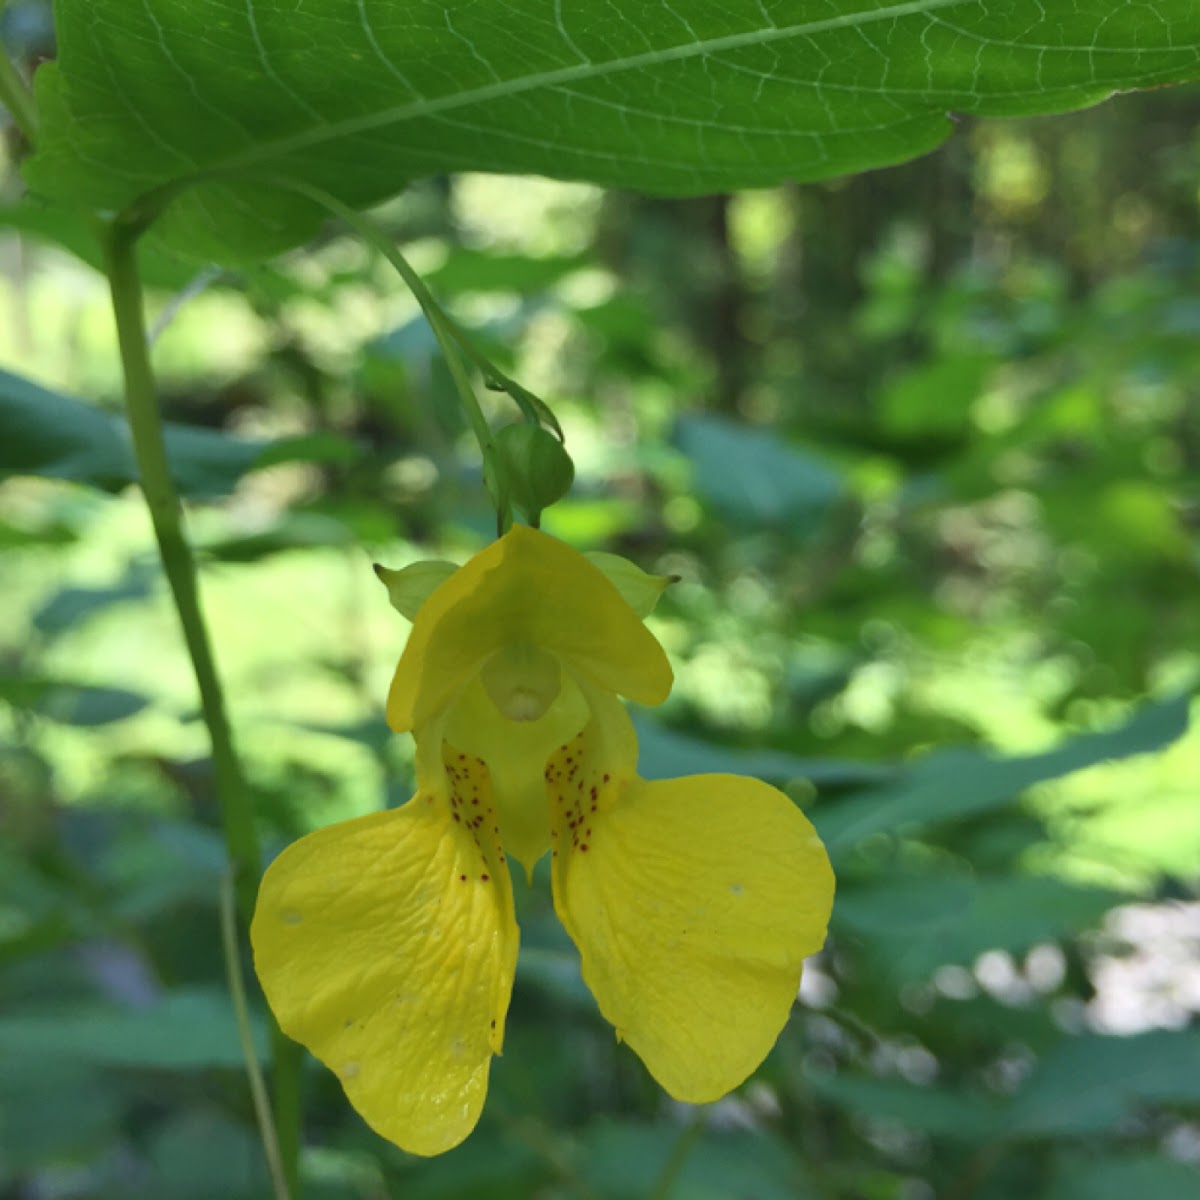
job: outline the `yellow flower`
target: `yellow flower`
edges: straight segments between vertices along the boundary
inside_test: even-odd
[[[663,702],[673,681],[666,656],[629,601],[647,609],[648,578],[612,555],[589,559],[546,535],[518,525],[462,567],[424,567],[426,589],[387,700],[389,725],[415,734],[418,793],[403,807],[328,827],[295,842],[273,863],[263,880],[252,930],[257,971],[280,1026],[337,1073],[352,1104],[377,1132],[413,1153],[431,1155],[454,1147],[472,1131],[483,1105],[492,1055],[500,1052],[519,943],[506,852],[530,869],[553,846],[552,886],[557,913],[581,953],[583,977],[606,1017],[670,1095],[693,1104],[717,1099],[742,1082],[763,1060],[789,1017],[805,957],[821,947],[832,902],[833,878],[825,851],[808,821],[784,794],[754,779],[719,774],[648,783],[636,773],[637,742],[620,696],[648,705]]]

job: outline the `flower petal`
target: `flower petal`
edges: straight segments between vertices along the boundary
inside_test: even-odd
[[[664,652],[611,582],[581,554],[550,536],[519,525],[475,556],[435,590],[420,609],[391,686],[387,707],[388,723],[399,733],[423,724],[448,706],[500,647],[524,642],[557,656],[566,667],[600,687],[646,704],[660,704],[669,692],[672,675]]]
[[[485,768],[477,760],[455,753],[447,756],[448,790],[419,794],[401,808],[326,827],[293,844],[271,865],[263,881],[251,931],[257,972],[282,1029],[337,1073],[351,1103],[377,1132],[414,1154],[435,1155],[460,1143],[476,1125],[486,1094],[491,1056],[500,1052],[517,948],[510,879],[496,842]]]
[[[589,712],[577,684],[567,675],[557,699],[540,719],[526,722],[512,721],[500,714],[478,679],[469,685],[451,709],[445,736],[455,745],[488,763],[493,797],[505,852],[524,866],[528,875],[550,846],[550,820],[544,768],[551,755],[578,733],[587,722]]]
[[[679,577],[651,575],[629,560],[612,553],[600,551],[585,552],[584,557],[602,572],[641,619],[648,617],[653,611],[666,588]]]
[[[761,1063],[785,1025],[798,989],[803,959],[823,945],[835,885],[826,853],[811,825],[786,796],[758,780],[714,774],[649,784],[594,750],[594,724],[552,761],[550,782],[556,814],[554,888],[558,914],[581,951],[583,975],[602,1012],[671,1096],[693,1104],[715,1100],[737,1086]]]

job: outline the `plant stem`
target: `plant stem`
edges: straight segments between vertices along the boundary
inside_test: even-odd
[[[136,234],[121,225],[108,226],[106,242],[107,267],[124,375],[128,417],[140,479],[164,567],[198,685],[204,719],[210,735],[223,832],[231,860],[239,906],[245,917],[252,913],[260,866],[260,854],[252,813],[252,803],[243,778],[226,713],[225,702],[199,600],[195,564],[183,528],[182,509],[169,468],[147,343],[141,283],[136,261]]]
[[[38,124],[37,113],[32,93],[15,66],[0,48],[0,102],[10,113],[14,122],[31,148],[36,144]],[[0,12],[5,7],[0,2]]]
[[[491,439],[490,430],[462,363],[460,349],[465,344],[474,348],[440,306],[419,276],[392,242],[372,222],[350,207],[324,192],[295,181],[272,181],[309,199],[325,208],[347,224],[361,237],[378,251],[400,275],[421,308],[440,345],[482,454],[486,459],[490,451]],[[489,363],[484,378],[490,378],[494,372]]]
[[[125,383],[126,405],[140,481],[199,691],[203,716],[210,738],[222,827],[233,876],[232,885],[242,917],[248,921],[253,911],[261,865],[260,849],[253,819],[253,802],[243,776],[226,713],[225,702],[199,600],[195,564],[183,527],[182,507],[170,472],[147,341],[141,282],[136,261],[136,243],[143,227],[117,221],[102,225],[101,231]],[[299,1100],[300,1049],[272,1025],[272,1042],[284,1177],[292,1197],[298,1196]]]
[[[668,1200],[670,1195],[687,1160],[695,1146],[703,1130],[703,1120],[699,1112],[694,1112],[691,1117],[689,1124],[681,1131],[656,1183],[650,1195],[652,1200]]]
[[[220,924],[227,979],[233,1004],[239,1038],[256,1117],[276,1200],[290,1200],[290,1191],[283,1169],[278,1139],[253,1037],[246,999],[236,925],[237,900],[232,876],[227,872],[220,883]]]

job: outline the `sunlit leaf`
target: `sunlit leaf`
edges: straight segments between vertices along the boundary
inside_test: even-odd
[[[1189,697],[1185,695],[1144,705],[1125,723],[1109,731],[1079,735],[1052,750],[1037,755],[1003,758],[975,749],[955,749],[931,753],[913,764],[897,782],[816,810],[813,820],[832,854],[843,852],[871,834],[914,831],[935,823],[971,817],[1008,802],[1031,786],[1109,760],[1116,760],[1161,749],[1180,737],[1188,726]]]
[[[121,0],[60,0],[56,6],[60,59],[37,74],[44,137],[27,174],[34,189],[65,204],[113,211],[152,189],[212,171],[284,174],[330,189],[352,205],[367,205],[397,192],[407,180],[461,169],[540,173],[662,193],[693,194],[845,174],[927,152],[949,135],[952,111],[1001,116],[1065,110],[1096,102],[1114,91],[1195,78],[1200,16],[1191,0],[1163,0],[1151,7],[1108,0],[990,5],[954,0],[889,3],[837,0],[816,8],[786,0],[679,6],[656,0],[556,4],[549,0],[467,5],[425,0],[399,5],[373,0],[335,0],[298,6],[288,0],[256,0],[234,7],[217,0],[163,0],[138,6]],[[176,244],[201,255],[261,255],[308,238],[317,224],[313,207],[273,190],[209,183],[182,196],[170,228]]]

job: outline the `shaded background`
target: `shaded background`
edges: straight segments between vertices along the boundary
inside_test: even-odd
[[[545,525],[580,548],[609,548],[679,578],[652,621],[678,672],[671,701],[638,717],[646,775],[739,770],[785,785],[827,838],[841,881],[829,946],[809,967],[795,1015],[762,1071],[734,1097],[700,1110],[670,1103],[598,1015],[551,909],[546,877],[517,885],[524,943],[507,1043],[480,1128],[462,1148],[429,1163],[407,1157],[370,1134],[315,1064],[306,1076],[305,1194],[323,1200],[667,1196],[682,1200],[1194,1197],[1200,1193],[1200,736],[1183,733],[1200,658],[1197,537],[1200,532],[1200,100],[1194,88],[1129,97],[1069,118],[964,123],[947,147],[917,163],[829,184],[675,203],[536,180],[466,176],[415,187],[379,215],[432,287],[520,381],[546,397],[564,423],[580,481]],[[0,365],[39,384],[0,376],[0,880],[0,1196],[17,1200],[129,1197],[248,1200],[268,1194],[223,982],[216,905],[224,859],[197,701],[120,423],[119,371],[103,279],[55,246],[71,234],[22,202],[10,130],[0,237]],[[363,247],[333,229],[318,247],[244,276],[203,275],[148,256],[163,399],[233,718],[272,849],[318,825],[408,798],[411,743],[386,732],[381,701],[406,632],[369,568],[476,550],[493,524],[471,440],[431,335],[397,279]],[[7,13],[8,44],[29,63],[52,49],[42,6],[21,3]]]

